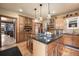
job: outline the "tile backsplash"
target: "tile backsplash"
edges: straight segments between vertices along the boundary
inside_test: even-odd
[[[63,33],[68,33],[72,34],[74,31],[74,34],[79,34],[79,29],[73,29],[75,30],[71,29],[64,29]]]

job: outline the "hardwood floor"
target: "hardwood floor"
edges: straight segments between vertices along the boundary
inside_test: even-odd
[[[19,47],[19,48],[23,56],[31,56],[31,54],[27,47],[27,42],[22,42],[16,45]]]

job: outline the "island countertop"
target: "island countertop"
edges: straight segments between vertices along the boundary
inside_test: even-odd
[[[36,37],[32,37],[32,39],[33,39],[45,44],[48,44],[55,41],[63,36],[63,34],[59,35],[54,35],[53,38],[47,41],[46,41],[43,39],[38,38]]]

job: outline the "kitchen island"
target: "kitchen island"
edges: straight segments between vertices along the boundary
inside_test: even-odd
[[[63,35],[54,35],[52,39],[45,41],[47,40],[37,38],[33,38],[33,55],[36,56],[56,56],[57,54],[57,44],[58,40],[60,40],[62,36]]]

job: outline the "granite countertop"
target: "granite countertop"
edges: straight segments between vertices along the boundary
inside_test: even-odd
[[[61,35],[54,35],[50,40],[48,37],[48,40],[42,39],[36,38],[38,37],[33,37],[33,39],[45,44],[49,44],[49,43],[53,42],[63,36],[63,34]]]

